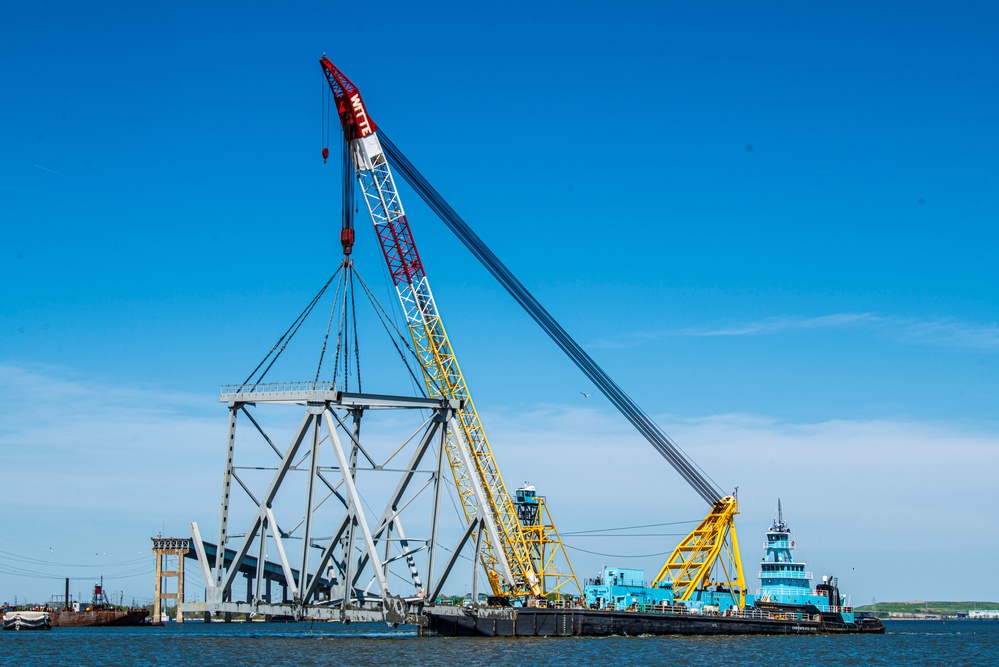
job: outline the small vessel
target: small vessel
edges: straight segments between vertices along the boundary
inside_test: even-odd
[[[758,576],[762,582],[754,603],[755,608],[770,612],[790,614],[800,614],[819,619],[825,632],[862,632],[883,633],[885,628],[882,622],[874,616],[856,612],[846,604],[838,588],[838,579],[833,576],[822,576],[822,583],[812,588],[813,573],[806,571],[804,562],[794,560],[795,542],[792,538],[790,528],[783,518],[781,502],[778,498],[777,516],[766,536],[766,554],[762,560]]]
[[[59,627],[92,627],[115,626],[135,626],[144,624],[149,614],[148,609],[112,605],[107,598],[102,581],[95,583],[91,602],[85,606],[78,603],[52,614],[52,625]]]
[[[24,630],[50,630],[52,626],[50,613],[46,611],[8,611],[3,616],[3,629],[19,631]]]

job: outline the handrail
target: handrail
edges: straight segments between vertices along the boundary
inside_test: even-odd
[[[330,381],[313,381],[278,381],[248,384],[223,384],[220,388],[220,395],[252,393],[298,392],[305,391],[321,391],[325,392],[334,390],[334,384]]]

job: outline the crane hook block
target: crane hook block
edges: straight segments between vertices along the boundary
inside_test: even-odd
[[[351,254],[355,234],[353,228],[343,228],[340,237],[344,255],[348,255]]]
[[[326,163],[329,155],[329,150],[327,146],[322,149],[322,153],[324,164]]]

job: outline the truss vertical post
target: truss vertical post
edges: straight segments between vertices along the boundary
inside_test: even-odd
[[[471,604],[478,607],[478,582],[479,580],[477,568],[473,567],[471,570]],[[480,528],[476,533],[475,552],[475,562],[480,563],[484,531]]]
[[[254,596],[253,600],[248,599],[247,601],[256,603],[260,602],[263,579],[264,579],[264,565],[267,553],[266,551],[269,522],[266,518],[262,521],[259,536],[257,566],[255,570],[255,575]]]
[[[222,586],[224,567],[224,555],[228,540],[228,518],[235,446],[235,440],[237,421],[237,413],[242,407],[234,403],[229,405],[229,417],[226,462],[223,475],[222,495],[220,511],[220,522],[219,541],[215,564],[215,583],[214,590],[208,590],[214,596],[219,596],[216,602],[221,602],[226,596]]]
[[[223,591],[228,591],[236,575],[239,571],[238,564],[242,563],[274,499],[303,441],[314,416],[308,412],[303,418],[294,438],[274,476],[268,489],[261,501],[257,513],[245,535],[233,561],[234,566],[228,573],[221,587]],[[274,531],[274,535],[278,535],[278,531]]]
[[[315,483],[317,478],[318,468],[319,449],[321,430],[321,420],[315,419],[313,427],[313,433],[310,458],[310,472],[307,484],[304,533],[302,549],[301,566],[298,584],[298,590],[303,591],[308,590],[309,555],[312,533],[312,528],[314,508]],[[323,408],[310,406],[310,414],[316,414]]]
[[[437,465],[434,475],[435,485],[431,515],[430,542],[430,551],[428,555],[427,576],[427,599],[432,601],[435,597],[430,589],[434,584],[434,572],[436,560],[436,546],[438,538],[438,532],[441,494],[443,486],[443,467],[446,455],[445,451],[446,443],[446,423],[439,430],[437,453]]]

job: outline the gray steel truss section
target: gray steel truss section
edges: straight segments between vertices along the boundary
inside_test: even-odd
[[[204,543],[201,536],[197,522],[193,522],[191,526],[193,542],[193,546],[195,550],[203,579],[206,582],[212,582],[212,577],[211,570],[207,556],[204,547]]]
[[[312,413],[306,413],[293,439],[258,508],[257,512],[244,536],[243,541],[238,550],[234,563],[241,563],[249,550],[274,499],[303,440],[314,417]],[[231,569],[226,575],[221,587],[223,594],[230,593],[231,586],[234,578],[239,572],[239,567]],[[294,585],[294,581],[288,581],[288,585]],[[225,543],[219,546],[225,547]]]
[[[275,382],[253,385],[224,385],[220,394],[220,402],[236,405],[251,405],[259,403],[296,404],[316,403],[321,404],[333,404],[345,408],[356,407],[366,409],[437,409],[441,407],[441,400],[436,398],[409,397],[338,391],[323,387],[327,383],[319,383],[314,390],[312,382]]]
[[[468,541],[469,538],[480,524],[480,520],[477,516],[469,523],[456,546],[452,551],[449,559],[445,566],[441,578],[432,589],[430,598],[435,599],[439,596],[446,581],[451,571],[461,554],[462,550]]]
[[[460,552],[471,544],[478,552],[488,540],[498,540],[498,528],[491,514],[481,509],[469,521],[460,513],[445,522],[441,509],[447,447],[456,448],[464,464],[472,466],[472,457],[455,417],[461,401],[340,392],[316,383],[272,383],[237,387],[221,396],[229,407],[229,426],[220,515],[220,545],[206,551],[197,524],[192,524],[196,554],[207,585],[205,603],[183,603],[183,611],[216,614],[264,614],[323,620],[423,623],[421,610],[439,594],[454,570]],[[416,430],[406,430],[396,444],[383,434],[361,441],[361,418],[389,410],[422,410]],[[269,435],[259,412],[267,404],[280,412],[296,406],[303,411],[296,427],[277,439]],[[437,566],[439,529],[446,522],[451,535],[462,534],[443,569]],[[237,413],[247,415],[249,441],[237,447]],[[480,508],[487,506],[484,490],[473,475],[474,496]],[[245,460],[247,456],[281,457],[278,465]],[[240,535],[230,530],[232,521],[249,521],[248,529]],[[270,598],[274,583],[281,586],[280,600]],[[235,583],[238,576],[246,577],[245,595]],[[394,426],[405,423],[405,411],[391,421]],[[511,582],[510,567],[503,561],[502,573]],[[330,493],[318,495],[316,485],[324,485]],[[274,443],[291,436],[283,449]],[[379,514],[372,513],[370,503],[382,508]],[[295,526],[287,533],[280,524]],[[418,530],[408,534],[403,525]]]
[[[227,530],[231,488],[231,482],[233,474],[233,463],[235,448],[235,440],[238,408],[230,405],[227,444],[227,456],[223,476],[222,495],[220,511],[220,532],[219,536],[220,544],[224,546],[227,542],[228,535]],[[221,602],[223,589],[222,582],[224,571],[224,549],[220,549],[216,556],[214,585],[208,587],[205,601]],[[203,570],[206,564],[202,563]],[[207,597],[209,595],[218,597]]]
[[[439,419],[437,422],[430,424],[409,462],[407,470],[402,476],[373,532],[374,540],[379,540],[382,534],[387,532],[404,507],[400,508],[399,503],[402,499],[436,433],[442,424]],[[363,568],[368,558],[364,555],[359,565]],[[423,586],[414,579],[419,588]],[[427,482],[434,482],[433,478]]]
[[[387,579],[383,573],[381,563],[366,518],[357,488],[351,473],[351,466],[336,434],[336,426],[328,410],[324,415],[337,459],[339,463],[348,494],[349,505],[348,510],[354,515],[356,523],[361,530],[367,555],[374,565],[374,571],[378,577],[380,591],[385,598],[390,595]]]

